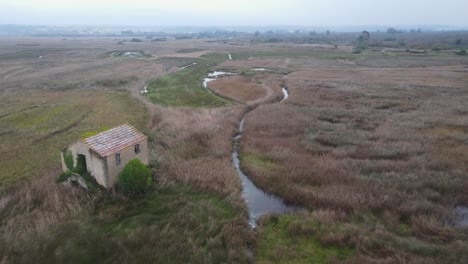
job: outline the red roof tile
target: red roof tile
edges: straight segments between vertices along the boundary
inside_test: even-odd
[[[137,130],[137,129],[130,125],[125,124],[105,131],[90,137],[83,139],[84,143],[90,147],[94,151],[102,157],[106,157],[119,151],[142,140],[148,138]]]

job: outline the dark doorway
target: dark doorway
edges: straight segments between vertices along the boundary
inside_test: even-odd
[[[87,171],[86,156],[82,154],[78,154],[77,157],[77,159],[76,172],[81,175],[83,175],[88,172]]]

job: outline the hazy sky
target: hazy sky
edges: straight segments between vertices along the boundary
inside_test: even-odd
[[[358,25],[450,25],[468,26],[468,0],[311,0],[220,0],[216,1],[208,0],[57,0],[0,0],[0,24],[31,24],[82,25],[87,24],[110,25],[214,25],[300,25],[319,26]]]

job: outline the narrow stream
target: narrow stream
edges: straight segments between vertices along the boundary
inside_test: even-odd
[[[144,87],[144,90],[143,90],[139,92],[143,94],[148,93],[147,86],[146,84]]]
[[[289,93],[286,87],[283,86],[282,88],[283,96],[282,100],[279,102],[282,102],[288,99],[289,95]]]
[[[179,68],[182,70],[192,66],[198,64],[196,63],[192,63],[187,65]]]
[[[210,72],[206,78],[204,79],[202,84],[204,88],[208,90],[211,94],[213,92],[207,87],[208,83],[215,80],[220,77],[224,76],[237,75],[236,73],[225,72],[221,71],[213,71],[215,72]]]
[[[242,133],[244,129],[245,115],[239,126],[239,133],[234,138],[234,145],[232,155],[232,161],[235,168],[241,179],[242,185],[242,195],[246,202],[249,212],[249,223],[253,229],[256,227],[256,221],[261,214],[270,213],[289,213],[301,210],[301,208],[294,206],[286,205],[282,199],[272,194],[265,192],[257,187],[243,171],[241,171],[238,151]],[[281,102],[287,99],[289,95],[288,90],[283,86],[282,89],[284,96]]]

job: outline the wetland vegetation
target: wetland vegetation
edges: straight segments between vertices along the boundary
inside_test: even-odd
[[[467,110],[468,57],[454,54],[463,46],[446,45],[445,52],[428,51],[446,42],[431,35],[394,35],[396,41],[403,37],[409,49],[415,49],[416,42],[427,47],[427,52],[415,53],[392,45],[371,45],[359,54],[352,54],[355,35],[329,33],[336,39],[347,39],[337,47],[333,44],[263,43],[259,38],[223,40],[185,38],[158,42],[125,42],[125,50],[145,50],[149,56],[109,56],[115,49],[116,38],[90,39],[85,43],[78,39],[39,38],[33,40],[9,38],[1,39],[0,79],[0,188],[0,260],[9,263],[28,263],[35,261],[53,263],[113,262],[214,263],[356,263],[360,262],[411,263],[463,263],[468,257],[468,230],[461,214],[468,205],[467,152],[468,123]],[[150,169],[154,182],[147,193],[130,198],[115,192],[99,191],[93,194],[54,183],[60,171],[60,151],[84,134],[129,122],[149,136]],[[248,207],[242,196],[242,183],[232,163],[233,138],[239,133],[239,123],[245,115],[245,129],[238,146],[240,167],[258,188],[306,209],[289,214],[267,214],[259,217],[255,231],[250,228]],[[211,93],[202,86],[203,79],[214,70],[235,72],[239,75],[220,77],[208,84]],[[288,99],[278,104],[283,95],[284,85],[289,93]],[[145,84],[148,93],[142,94]]]

